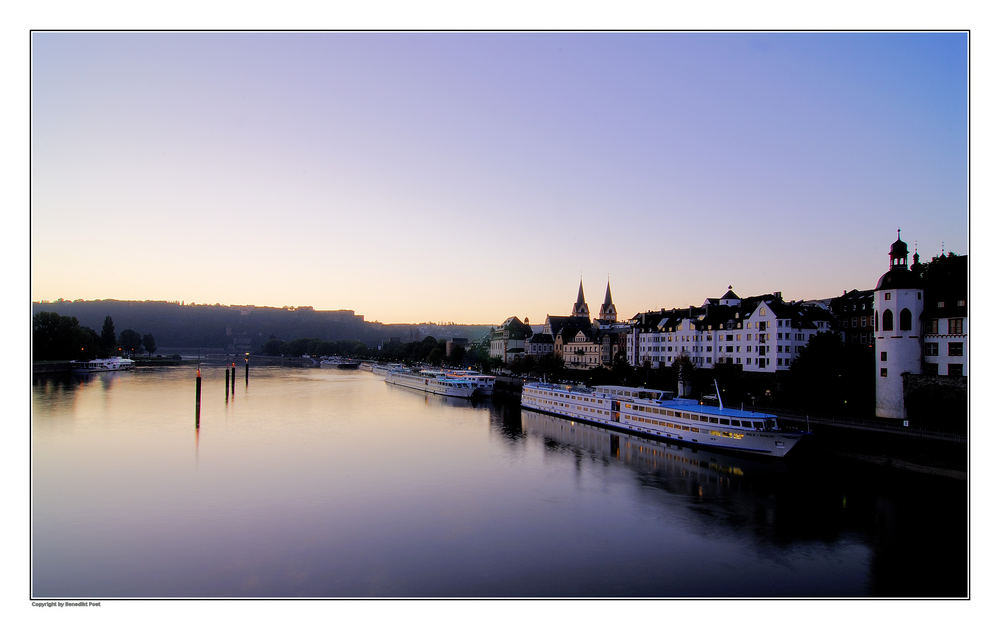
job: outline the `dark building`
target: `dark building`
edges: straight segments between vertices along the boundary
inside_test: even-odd
[[[836,322],[837,328],[842,334],[845,345],[852,346],[871,346],[874,341],[874,289],[868,290],[853,289],[845,292],[842,296],[830,299],[830,310]]]

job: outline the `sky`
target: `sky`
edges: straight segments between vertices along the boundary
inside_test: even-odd
[[[322,32],[318,33],[36,32],[31,35],[31,300],[104,298],[352,309],[370,321],[499,323],[512,314],[542,324],[546,315],[569,315],[581,278],[592,314],[597,314],[609,279],[620,319],[644,310],[697,305],[732,288],[741,297],[780,290],[786,299],[818,299],[873,286],[888,267],[888,250],[897,230],[924,261],[944,251],[968,254],[968,41],[966,33]]]

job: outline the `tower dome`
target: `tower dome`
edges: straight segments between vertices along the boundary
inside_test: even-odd
[[[889,255],[893,266],[901,264],[906,266],[906,260],[908,256],[908,246],[900,237],[899,230],[897,230],[897,240],[891,245]]]
[[[889,253],[890,261],[890,268],[878,281],[876,288],[881,290],[909,288],[916,288],[920,277],[908,268],[908,244],[900,239],[900,230],[897,230],[897,240],[891,244]]]

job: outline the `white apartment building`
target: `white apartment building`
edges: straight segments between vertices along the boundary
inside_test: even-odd
[[[816,333],[832,330],[832,317],[824,309],[801,303],[784,303],[779,293],[740,300],[732,291],[728,291],[722,298],[709,298],[702,306],[639,314],[633,319],[626,350],[631,365],[639,366],[649,362],[651,367],[668,366],[685,354],[696,368],[710,368],[719,363],[739,364],[747,372],[774,372],[788,369],[796,356]]]

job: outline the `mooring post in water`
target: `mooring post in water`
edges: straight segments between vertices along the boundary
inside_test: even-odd
[[[245,382],[248,386],[249,376],[249,353],[245,353]]]
[[[200,368],[197,369],[196,376],[196,428],[200,428],[200,414],[201,392],[201,377]]]
[[[228,402],[229,398],[230,388],[230,373],[228,367],[225,371],[225,383],[226,401]]]
[[[233,395],[235,395],[235,385],[236,373],[235,362],[232,362],[231,367],[232,376],[231,383],[231,390]],[[227,372],[228,374],[228,369]]]

